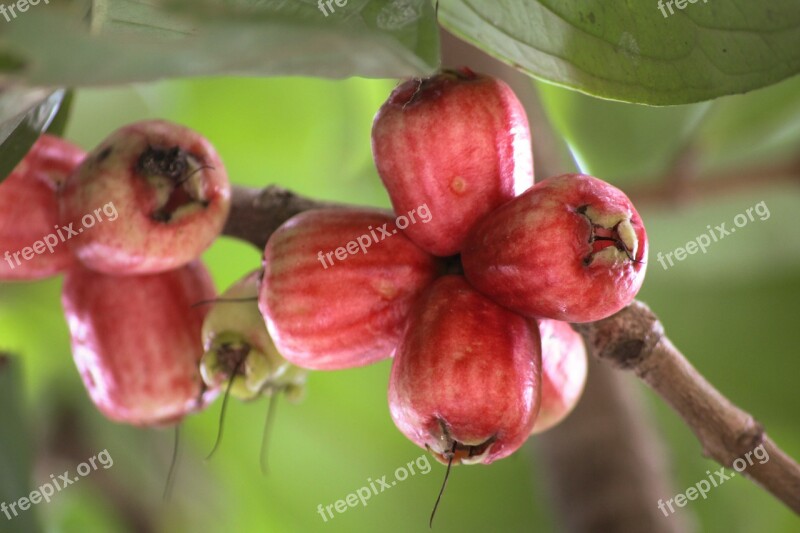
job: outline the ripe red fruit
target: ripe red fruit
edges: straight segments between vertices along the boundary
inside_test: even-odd
[[[578,174],[567,174],[542,181],[522,195],[502,206],[485,218],[469,236],[462,255],[465,275],[476,288],[502,305],[528,316],[555,319],[570,322],[588,322],[608,317],[630,303],[642,285],[645,273],[648,242],[642,220],[629,199],[618,189],[596,178]]]
[[[363,209],[327,209],[304,212],[290,219],[272,235],[265,249],[265,273],[259,295],[260,308],[272,337],[281,354],[292,363],[303,368],[329,370],[366,365],[391,356],[394,352],[410,309],[421,293],[438,274],[439,264],[435,259],[419,248],[397,229],[392,218],[383,211]]]
[[[113,205],[119,213],[119,221],[97,224],[68,242],[78,258],[93,270],[113,274],[155,273],[177,268],[197,258],[221,232],[229,210],[230,187],[225,169],[214,148],[199,134],[182,126],[163,121],[151,120],[128,125],[114,132],[95,149],[67,182],[61,198],[61,218],[63,223],[73,223],[76,229],[82,226],[81,221],[104,205]]]
[[[410,225],[404,230],[414,242],[434,255],[447,256],[458,253],[468,232],[479,219],[532,185],[533,173],[530,132],[524,109],[511,89],[502,81],[463,68],[457,71],[445,71],[429,78],[408,80],[397,87],[375,116],[372,133],[373,156],[378,171],[391,199],[395,212],[399,217],[425,204],[432,214],[428,223]]]
[[[203,306],[193,308],[192,304],[215,297],[214,285],[204,266],[197,261],[176,270],[152,275],[114,277],[92,271],[78,264],[66,274],[62,302],[71,334],[73,357],[89,394],[99,410],[112,420],[137,425],[160,425],[175,422],[187,414],[202,408],[216,393],[206,389],[200,376],[199,363],[202,356],[201,329],[206,310]]]
[[[476,291],[460,276],[446,276],[436,281],[415,307],[393,363],[389,385],[389,402],[392,418],[399,429],[418,446],[430,449],[437,459],[446,464],[453,454],[453,463],[489,463],[513,453],[529,436],[540,405],[541,379],[541,347],[538,329],[534,322],[501,307]]]
[[[587,354],[582,338],[568,323],[542,318],[538,322],[542,345],[542,390],[541,407],[533,428],[532,433],[540,433],[549,429],[560,423],[576,406],[582,394],[587,379]]]
[[[3,255],[0,265],[0,280],[32,280],[45,278],[63,272],[74,260],[68,248],[59,235],[57,190],[80,163],[86,154],[83,150],[62,139],[45,134],[40,137],[23,159],[0,185],[0,251]]]

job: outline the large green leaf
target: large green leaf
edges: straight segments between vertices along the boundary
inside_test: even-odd
[[[240,0],[222,3],[205,0],[173,0],[157,3],[147,0],[96,0],[88,11],[75,5],[40,4],[6,26],[0,40],[0,58],[6,55],[15,59],[10,68],[3,69],[6,78],[23,80],[34,85],[80,86],[146,81],[169,77],[217,75],[297,75],[339,78],[357,75],[368,77],[398,77],[428,73],[438,65],[438,34],[433,8],[427,0],[346,0],[341,8],[333,1],[325,16],[316,1]]]
[[[689,103],[742,92],[772,84],[800,72],[800,3],[796,0],[694,0],[694,4],[683,0],[684,9],[673,8],[674,14],[663,17],[656,0],[629,2],[602,0],[441,0],[439,12],[441,23],[451,31],[493,55],[541,79],[604,98],[657,105]],[[674,0],[662,0],[671,6]]]

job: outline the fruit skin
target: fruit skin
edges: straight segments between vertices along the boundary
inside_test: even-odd
[[[291,397],[299,398],[302,394],[308,371],[293,366],[281,356],[268,333],[264,320],[259,310],[257,300],[259,285],[263,272],[258,270],[247,275],[227,289],[210,309],[203,323],[202,336],[205,351],[200,367],[204,382],[211,388],[225,389],[234,371],[238,369],[230,389],[230,394],[242,400],[250,400],[279,391],[285,392]],[[250,299],[254,301],[224,301]]]
[[[573,322],[595,321],[610,316],[630,303],[642,285],[645,274],[648,243],[642,220],[629,199],[618,189],[596,178],[579,174],[568,174],[544,180],[522,195],[503,205],[479,223],[468,238],[462,256],[465,275],[473,286],[500,304],[527,316]]]
[[[379,110],[374,120],[372,132],[372,149],[376,166],[398,217],[426,204],[430,211],[429,222],[411,224],[403,230],[419,246],[437,256],[449,256],[459,252],[466,236],[475,223],[495,208],[521,193],[533,184],[533,164],[529,126],[524,109],[509,86],[500,80],[462,68],[458,71],[446,71],[426,79],[410,79],[398,86]]]
[[[531,434],[541,433],[555,426],[565,419],[578,403],[586,384],[588,363],[586,350],[582,337],[567,323],[549,319],[542,319],[537,321],[540,333],[542,346],[542,388],[541,407]]]
[[[216,297],[210,275],[201,263],[193,262],[177,270],[151,275],[115,277],[92,271],[78,264],[66,274],[62,296],[62,302],[71,334],[73,358],[90,396],[100,411],[112,420],[139,426],[170,424],[203,407],[214,397],[216,391],[205,389],[198,367],[202,356],[201,329],[206,310],[203,306],[191,307],[194,303]]]
[[[93,270],[115,275],[155,273],[175,269],[197,258],[221,232],[230,208],[230,186],[224,166],[211,144],[197,133],[180,125],[158,120],[148,120],[128,125],[113,133],[96,147],[68,181],[61,196],[60,209],[62,223],[73,223],[79,229],[81,218],[101,205],[113,203],[119,214],[119,221],[97,225],[68,241],[77,257]]]
[[[392,217],[384,211],[368,209],[323,209],[304,212],[290,219],[271,236],[265,249],[264,264],[265,272],[259,295],[259,306],[275,345],[287,360],[303,369],[334,370],[366,365],[392,356],[411,308],[422,292],[440,272],[440,263],[413,243],[394,226]],[[355,253],[324,267],[319,257],[373,233],[381,237],[363,250],[354,245]],[[378,228],[383,228],[390,236],[380,235]]]
[[[399,430],[420,447],[430,449],[437,459],[446,464],[455,442],[457,446],[453,464],[489,463],[513,453],[529,436],[539,409],[541,388],[541,345],[536,323],[499,306],[470,287],[462,276],[449,275],[438,279],[415,307],[393,363],[388,392],[391,415]]]
[[[0,253],[5,254],[0,260],[0,280],[36,280],[49,277],[64,271],[75,260],[67,246],[58,235],[58,203],[56,193],[58,189],[84,158],[85,152],[77,146],[57,137],[44,134],[35,143],[31,149],[0,186]],[[13,254],[33,245],[47,237],[50,246],[26,261],[21,254],[14,258]]]

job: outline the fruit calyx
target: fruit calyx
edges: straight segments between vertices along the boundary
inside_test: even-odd
[[[433,435],[437,442],[435,449],[427,445],[428,450],[442,463],[447,464],[451,462],[454,464],[473,464],[482,462],[483,458],[488,454],[492,446],[497,439],[497,435],[493,435],[484,441],[476,444],[471,444],[463,443],[453,438],[446,422],[442,419],[438,417],[437,421],[442,432],[433,431]]]
[[[589,252],[583,260],[585,266],[590,266],[596,262],[603,264],[623,264],[629,262],[640,263],[636,256],[639,250],[637,235],[630,221],[630,215],[625,213],[611,214],[602,214],[587,204],[578,208],[576,212],[584,217],[590,225],[590,231],[588,240]]]
[[[404,108],[415,103],[429,99],[442,92],[444,87],[453,84],[464,82],[478,81],[484,78],[481,75],[476,73],[469,68],[465,66],[457,69],[443,69],[438,73],[425,78],[413,78],[414,83],[409,85],[402,90],[396,92],[390,96],[389,102],[395,105],[399,105]]]
[[[213,168],[205,164],[197,157],[177,146],[167,148],[154,146],[148,146],[137,161],[136,172],[147,180],[154,189],[156,196],[155,206],[151,216],[154,220],[166,223],[174,221],[209,205],[205,192],[205,185],[201,170]]]
[[[234,381],[231,385],[231,394],[241,399],[252,399],[258,396],[266,383],[275,370],[265,354],[259,351],[251,344],[245,340],[243,336],[233,332],[224,332],[214,338],[201,361],[201,372],[206,382],[221,386],[227,382]]]

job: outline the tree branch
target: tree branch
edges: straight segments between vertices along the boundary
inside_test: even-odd
[[[666,401],[683,419],[701,443],[704,455],[727,467],[732,467],[734,461],[762,444],[768,454],[769,460],[763,463],[754,461],[742,473],[760,485],[800,515],[800,466],[774,443],[766,434],[763,427],[748,413],[735,406],[706,380],[687,360],[665,335],[663,327],[653,312],[643,303],[635,302],[610,318],[593,323],[576,325],[576,329],[581,332],[591,353],[621,369],[632,371]]]
[[[636,206],[655,205],[679,205],[707,198],[717,198],[724,194],[732,194],[757,188],[761,190],[769,186],[800,185],[800,158],[763,166],[723,170],[700,175],[697,169],[697,151],[689,147],[686,152],[680,155],[673,168],[664,175],[657,184],[632,186],[626,189],[626,193]]]
[[[763,428],[751,416],[734,405],[702,377],[670,342],[656,316],[643,303],[636,302],[606,320],[575,326],[583,335],[590,353],[622,369],[632,371],[653,389],[681,416],[703,445],[705,454],[725,466],[732,466],[733,461],[763,443],[770,459],[763,464],[755,462],[743,472],[800,515],[800,466],[780,449],[764,432]],[[303,210],[342,205],[314,201],[279,187],[271,186],[260,191],[241,187],[234,188],[231,216],[224,230],[225,235],[243,240],[262,248],[273,231],[283,222]]]
[[[303,211],[316,208],[333,207],[345,207],[340,204],[329,203],[306,198],[275,185],[271,185],[261,190],[237,186],[233,186],[231,214],[223,230],[223,234],[232,237],[251,243],[262,251],[270,235],[284,222],[293,216]]]
[[[695,530],[692,513],[682,513],[666,519],[656,506],[657,501],[675,493],[671,477],[667,451],[660,435],[652,423],[641,423],[652,419],[641,391],[630,377],[612,368],[605,362],[592,358],[589,362],[589,376],[584,393],[577,407],[562,423],[532,440],[539,457],[547,459],[536,463],[544,471],[549,495],[559,521],[559,531],[580,533],[596,531],[615,532],[683,533]]]

